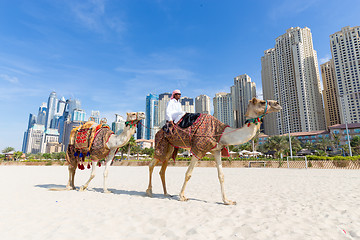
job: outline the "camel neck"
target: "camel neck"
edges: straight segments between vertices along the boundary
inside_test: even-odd
[[[109,148],[118,148],[123,146],[127,144],[132,135],[135,133],[136,129],[135,127],[127,126],[126,126],[123,131],[120,135],[112,135],[114,140],[112,141],[108,141],[108,144]]]
[[[243,127],[236,129],[227,128],[224,132],[223,137],[222,135],[221,142],[225,145],[237,145],[245,143],[252,139],[260,128],[260,124],[249,123],[251,125],[245,124]]]

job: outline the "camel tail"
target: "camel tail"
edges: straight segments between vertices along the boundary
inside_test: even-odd
[[[173,160],[175,161],[178,153],[179,148],[177,148],[175,147],[173,151],[172,156]]]

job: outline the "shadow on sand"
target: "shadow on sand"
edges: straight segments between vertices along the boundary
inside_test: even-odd
[[[37,184],[39,185],[35,185],[35,187],[48,189],[49,190],[59,190],[57,191],[62,190],[66,190],[66,185],[50,184]]]
[[[135,196],[148,197],[144,191],[132,191],[109,188],[108,190],[112,192],[109,194],[124,195]],[[37,184],[39,185],[35,185],[35,187],[47,189],[50,191],[66,191],[66,185],[52,184]],[[172,195],[166,196],[163,194],[153,194],[152,198],[163,199],[167,199],[179,201],[179,196],[177,195]],[[101,193],[103,193],[103,188],[91,188],[85,191],[91,191]],[[194,198],[189,198],[189,201],[197,201],[207,203],[209,202],[207,201]],[[79,187],[77,187],[75,191],[79,191]]]

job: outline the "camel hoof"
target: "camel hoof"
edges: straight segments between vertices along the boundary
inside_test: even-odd
[[[152,190],[151,189],[147,189],[146,191],[146,195],[149,197],[153,197],[152,192]]]
[[[224,201],[224,204],[227,205],[236,205],[237,204],[236,201],[232,201],[228,200],[229,201]]]
[[[187,200],[189,199],[184,196],[180,196],[180,201],[184,201],[182,202],[187,201],[189,201]]]
[[[66,190],[70,191],[68,190],[76,190],[76,187],[74,186],[67,186],[66,189]]]
[[[79,190],[79,191],[83,192],[81,191],[86,191],[87,188],[83,186],[81,186]]]
[[[108,190],[104,190],[104,193],[109,194],[107,193],[112,193],[112,191]]]
[[[165,196],[163,197],[171,198],[174,196],[172,195],[171,195],[167,193],[163,195]]]

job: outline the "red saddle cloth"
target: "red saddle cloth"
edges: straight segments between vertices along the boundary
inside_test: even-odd
[[[90,142],[91,138],[92,129],[90,128],[87,128],[83,129],[79,129],[76,134],[75,141],[75,149],[78,151],[86,153],[89,151]]]
[[[207,152],[216,147],[221,138],[223,132],[228,125],[224,124],[214,117],[208,114],[201,114],[193,125],[187,128],[182,128],[175,126],[168,134],[163,130],[158,131],[155,136],[155,149],[154,158],[164,161],[169,150],[169,147],[172,146],[176,148],[190,148],[191,152],[199,159],[203,158]]]

